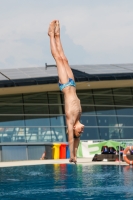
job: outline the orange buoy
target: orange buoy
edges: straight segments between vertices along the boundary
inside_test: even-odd
[[[123,158],[125,162],[131,165],[133,165],[133,160],[129,160],[127,157],[127,153],[129,150],[133,150],[133,146],[128,146],[124,149],[123,154]]]

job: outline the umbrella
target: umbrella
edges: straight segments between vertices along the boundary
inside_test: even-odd
[[[123,146],[124,145],[120,143],[122,142],[118,142],[111,140],[107,140],[109,141],[98,142],[100,143],[92,144],[88,145],[88,147],[91,151],[90,150],[90,154],[96,154],[101,153],[101,150],[102,146],[114,147],[116,150],[119,146]]]

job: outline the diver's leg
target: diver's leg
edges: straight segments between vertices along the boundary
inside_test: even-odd
[[[68,130],[68,139],[70,154],[70,161],[71,159],[73,163],[74,155],[74,144],[73,131],[73,124],[72,126],[70,122],[67,122]]]
[[[76,162],[77,160],[77,152],[80,140],[80,138],[74,138],[74,158]]]
[[[69,78],[72,78],[74,80],[73,72],[72,71],[70,67],[67,59],[64,53],[63,48],[61,43],[60,34],[60,28],[59,21],[56,21],[55,34],[55,40],[58,52],[60,56],[63,60],[63,62],[67,72]]]
[[[62,57],[59,55],[57,47],[55,41],[54,30],[55,32],[55,26],[56,20],[55,20],[51,22],[49,27],[48,34],[50,38],[50,44],[51,52],[56,62],[58,74],[60,83],[64,84],[64,83],[68,82],[68,77],[65,66],[64,67],[64,63]]]

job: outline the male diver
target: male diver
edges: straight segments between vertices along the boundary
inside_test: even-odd
[[[50,23],[48,31],[48,34],[50,38],[50,46],[52,55],[55,60],[57,67],[58,74],[59,78],[59,87],[61,91],[62,91],[64,95],[65,109],[66,120],[67,128],[68,138],[70,153],[70,158],[69,162],[74,162],[76,165],[77,160],[76,156],[81,134],[83,132],[84,126],[84,125],[80,123],[80,118],[82,110],[81,108],[80,101],[77,96],[76,91],[76,87],[73,74],[63,50],[60,38],[60,25],[58,20],[55,20]]]

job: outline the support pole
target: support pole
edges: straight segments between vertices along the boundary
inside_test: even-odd
[[[119,145],[119,166],[120,164],[120,143]]]

